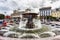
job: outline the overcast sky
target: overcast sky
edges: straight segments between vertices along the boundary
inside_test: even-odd
[[[0,0],[0,13],[6,14],[6,15],[10,15],[11,14],[13,10],[20,8],[22,10],[26,9],[27,8],[39,8],[43,6],[47,6],[45,7],[51,6],[53,8],[51,9],[59,8],[60,6],[59,2],[60,4],[60,0]],[[8,14],[8,13],[9,13],[10,14]]]

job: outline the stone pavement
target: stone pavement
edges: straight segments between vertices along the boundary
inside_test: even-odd
[[[14,38],[2,37],[0,35],[0,40],[52,40],[52,37],[48,38],[44,38],[34,39],[24,39],[18,38]]]

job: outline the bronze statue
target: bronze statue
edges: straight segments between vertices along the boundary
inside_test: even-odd
[[[30,28],[29,29],[36,27],[35,26],[33,22],[33,17],[34,19],[37,15],[38,14],[30,13],[26,13],[22,15],[26,16],[24,17],[28,19],[28,22],[26,24],[26,28]]]

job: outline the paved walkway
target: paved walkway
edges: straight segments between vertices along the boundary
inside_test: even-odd
[[[26,39],[14,38],[2,37],[0,35],[0,40],[52,40],[52,37],[48,38],[44,38],[36,39]]]

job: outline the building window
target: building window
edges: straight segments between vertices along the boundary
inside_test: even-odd
[[[46,9],[45,11],[45,17],[46,15]]]
[[[48,10],[48,14],[50,17],[50,10]]]

